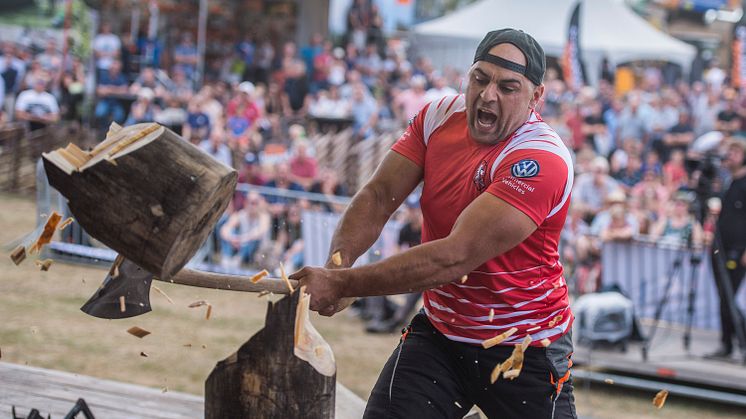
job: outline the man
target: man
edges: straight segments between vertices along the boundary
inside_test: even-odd
[[[128,94],[128,83],[124,75],[121,71],[121,62],[118,60],[113,60],[108,70],[102,73],[98,80],[98,84],[96,88],[96,94],[98,98],[94,113],[96,121],[102,126],[108,126],[110,117],[113,121],[122,124],[127,116],[123,105],[119,96]]]
[[[92,46],[96,62],[96,66],[99,75],[108,70],[111,66],[113,62],[119,58],[121,51],[121,42],[118,36],[111,32],[111,25],[107,22],[101,23],[100,33],[95,36]]]
[[[733,348],[733,338],[737,336],[735,319],[746,335],[746,328],[743,315],[737,307],[735,311],[740,320],[733,318],[726,301],[728,298],[735,304],[735,296],[746,272],[746,138],[739,137],[732,139],[722,165],[732,174],[732,180],[723,197],[721,213],[717,222],[717,227],[720,238],[720,243],[714,243],[712,256],[713,260],[714,273],[717,277],[715,281],[720,299],[721,347],[709,357],[720,358],[730,358]],[[726,280],[731,284],[732,295],[728,295],[723,286]],[[723,273],[719,267],[718,257],[721,258],[727,272]]]
[[[60,116],[59,107],[57,101],[53,95],[46,91],[47,80],[40,78],[34,78],[32,88],[24,91],[19,94],[15,104],[15,118],[20,121],[27,121],[29,125],[29,129],[32,131],[44,128],[58,121]]]
[[[342,265],[336,270],[330,255],[326,268],[305,267],[292,275],[311,296],[311,308],[329,316],[344,308],[352,297],[396,294],[423,291],[424,311],[414,317],[382,372],[369,398],[365,418],[395,417],[462,418],[475,403],[491,418],[575,418],[569,367],[572,344],[569,332],[573,318],[557,249],[560,234],[568,211],[573,171],[569,152],[561,140],[533,111],[544,92],[545,55],[541,46],[527,33],[506,29],[488,33],[479,45],[470,71],[465,95],[447,97],[424,106],[382,162],[373,178],[358,192],[343,217],[332,240],[330,254],[341,253]],[[424,180],[421,204],[424,218],[422,244],[379,262],[355,268],[349,268],[376,239],[389,216],[420,182]],[[515,346],[529,336],[533,339],[525,354],[523,367],[517,380],[499,379],[491,384],[491,371],[510,356]],[[483,350],[481,342],[513,328],[518,330],[498,345]]]

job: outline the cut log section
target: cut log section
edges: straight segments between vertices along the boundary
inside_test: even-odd
[[[50,184],[69,200],[69,207],[79,224],[93,237],[162,279],[168,279],[182,268],[201,245],[229,203],[236,184],[236,172],[182,139],[170,130],[155,123],[145,123],[122,128],[112,128],[108,137],[91,151],[84,151],[73,145],[43,154],[45,168]]]

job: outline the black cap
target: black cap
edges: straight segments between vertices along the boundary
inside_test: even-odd
[[[543,49],[533,37],[522,31],[509,28],[489,32],[480,43],[476,51],[474,62],[481,61],[488,61],[522,74],[537,86],[542,83],[546,67],[545,54]],[[517,47],[524,55],[527,63],[525,67],[523,66],[490,54],[489,51],[495,46],[504,43],[509,43]]]

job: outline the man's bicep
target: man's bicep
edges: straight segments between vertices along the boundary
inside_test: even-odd
[[[472,202],[461,214],[457,220],[448,239],[452,241],[455,250],[463,250],[468,258],[468,263],[476,267],[489,260],[512,249],[532,234],[537,228],[537,224],[526,214],[500,198],[485,192]]]

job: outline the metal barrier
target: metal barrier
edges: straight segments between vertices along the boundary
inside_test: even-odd
[[[660,245],[650,241],[638,240],[630,242],[609,242],[604,244],[602,252],[602,282],[604,286],[618,285],[627,296],[633,301],[637,316],[652,319],[665,291],[666,283],[676,261],[681,259],[681,266],[672,282],[668,301],[661,318],[666,321],[679,324],[686,324],[688,297],[692,277],[696,279],[693,323],[694,327],[720,330],[719,311],[719,299],[712,272],[709,249],[696,251],[702,258],[697,270],[693,273],[691,262],[692,251],[674,246]],[[742,287],[736,299],[740,307],[746,307],[746,287]]]

